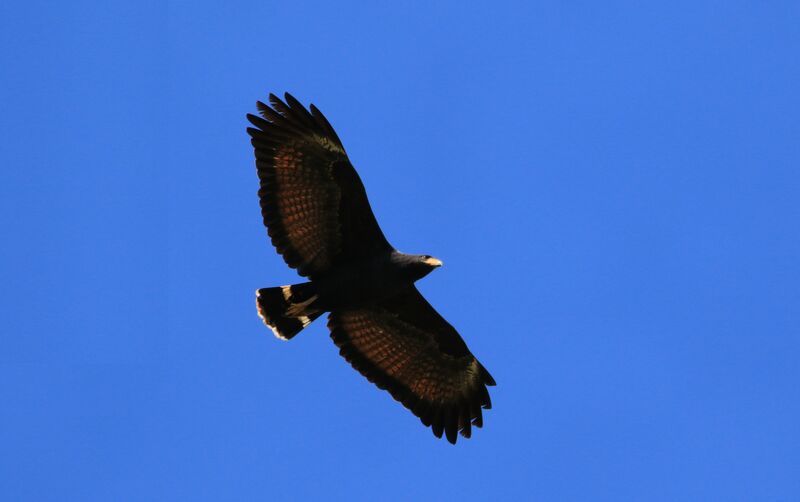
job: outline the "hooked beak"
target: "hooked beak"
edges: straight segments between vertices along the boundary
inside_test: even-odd
[[[444,264],[441,260],[431,257],[424,260],[425,261],[423,262],[432,267],[440,267]]]

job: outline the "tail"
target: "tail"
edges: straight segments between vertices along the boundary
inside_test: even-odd
[[[312,304],[317,300],[316,287],[311,282],[294,285],[259,289],[256,293],[256,302],[258,313],[265,325],[269,327],[277,337],[283,340],[290,340],[324,312],[315,310]]]

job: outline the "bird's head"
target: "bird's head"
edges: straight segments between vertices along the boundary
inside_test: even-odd
[[[411,262],[409,267],[413,275],[415,280],[421,279],[437,268],[443,265],[442,261],[429,255],[413,255]]]

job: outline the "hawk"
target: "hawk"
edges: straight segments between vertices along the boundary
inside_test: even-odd
[[[455,444],[459,433],[469,439],[473,426],[482,427],[482,410],[492,407],[487,387],[495,385],[494,379],[475,357],[454,328],[428,303],[413,284],[443,263],[432,256],[400,253],[388,242],[374,216],[363,185],[331,124],[313,104],[307,109],[287,92],[284,101],[270,93],[270,106],[258,101],[257,107],[262,117],[246,115],[252,126],[247,129],[255,151],[261,213],[271,241],[288,266],[310,280],[305,283],[260,289],[255,293],[259,316],[278,338],[289,340],[327,311],[330,333],[342,356],[367,379],[388,392],[422,421],[440,439],[444,432],[449,442]]]

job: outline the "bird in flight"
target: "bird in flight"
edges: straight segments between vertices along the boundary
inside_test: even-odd
[[[261,211],[270,240],[287,264],[310,281],[298,284],[259,289],[255,294],[259,316],[278,338],[288,341],[322,314],[328,312],[328,327],[341,355],[367,379],[388,392],[422,421],[440,439],[444,433],[450,443],[456,444],[458,433],[469,439],[473,426],[482,427],[482,410],[492,407],[487,387],[495,385],[494,379],[472,354],[456,330],[428,303],[413,284],[443,263],[432,256],[400,253],[388,242],[374,216],[363,185],[331,124],[313,104],[307,109],[287,92],[284,101],[270,93],[270,106],[258,101],[257,107],[262,117],[246,115],[252,126],[247,129],[255,151]]]

